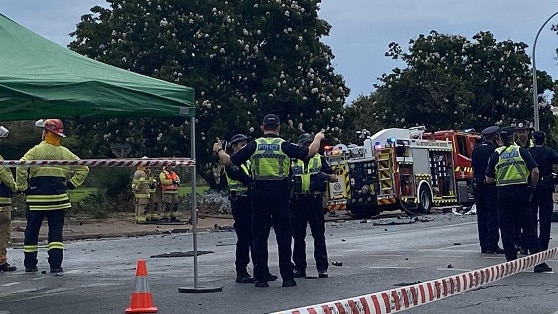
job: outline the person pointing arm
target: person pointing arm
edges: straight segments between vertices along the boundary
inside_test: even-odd
[[[220,161],[226,166],[232,166],[233,164],[230,158],[230,155],[226,153],[222,147],[221,140],[217,136],[216,141],[213,145],[213,152],[218,156]],[[324,130],[322,130],[315,135],[313,140],[311,144],[309,145],[308,150],[307,158],[314,156],[319,150],[321,141],[324,139],[325,135]]]

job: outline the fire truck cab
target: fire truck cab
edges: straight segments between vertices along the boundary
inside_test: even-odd
[[[385,129],[365,138],[362,146],[339,144],[325,154],[338,177],[338,182],[329,184],[327,205],[329,210],[347,209],[354,216],[364,217],[379,214],[380,211],[403,209],[410,213],[427,213],[435,205],[472,203],[474,201],[470,187],[472,178],[471,159],[472,149],[481,135],[473,132],[457,131],[441,131],[427,134],[423,126],[408,129],[396,128]]]

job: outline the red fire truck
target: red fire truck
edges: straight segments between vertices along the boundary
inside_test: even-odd
[[[377,214],[382,211],[401,209],[413,214],[428,213],[433,205],[438,206],[452,204],[468,204],[474,201],[471,189],[472,172],[471,163],[472,150],[481,137],[477,132],[448,130],[429,133],[422,126],[408,129],[395,128],[385,129],[365,138],[362,146],[340,144],[326,149],[325,155],[338,177],[338,182],[329,183],[327,197],[327,207],[329,211],[346,210],[356,217],[366,217]]]

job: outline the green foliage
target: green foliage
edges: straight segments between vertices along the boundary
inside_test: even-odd
[[[85,187],[81,186],[73,190],[69,191],[69,195],[71,203],[76,203],[81,201],[88,197],[90,195],[96,194],[98,190],[97,188],[93,187]]]
[[[41,140],[42,129],[38,128],[34,126],[34,121],[17,121],[13,122],[3,122],[2,125],[6,127],[10,132],[9,136],[1,141],[0,148],[0,152],[5,160],[18,160],[32,147],[38,144]]]
[[[133,195],[131,191],[131,178],[132,174],[130,168],[118,168],[92,167],[84,185],[87,187],[80,187],[70,192],[70,198],[72,202],[72,208],[67,215],[74,216],[89,216],[95,218],[107,218],[110,213],[119,212],[133,212]]]
[[[403,69],[395,68],[392,73],[383,75],[375,93],[368,97],[362,97],[355,102],[352,109],[361,115],[362,119],[356,121],[362,125],[389,127],[408,127],[424,125],[429,129],[455,129],[472,128],[481,129],[492,124],[509,124],[515,121],[532,120],[533,113],[530,60],[525,51],[527,45],[509,40],[497,42],[491,32],[481,32],[474,36],[472,41],[461,36],[440,34],[433,31],[428,35],[421,35],[415,40],[410,40],[408,53],[404,51],[399,44],[391,43],[386,56],[404,61],[408,67]],[[549,106],[542,106],[540,110],[541,128],[548,131],[555,123]],[[545,91],[553,89],[551,76],[538,70],[538,91],[542,98]]]
[[[120,195],[129,199],[133,196],[131,189],[131,181],[133,174],[133,170],[129,168],[122,168],[118,167],[114,168],[108,167],[94,167],[90,169],[90,174],[88,177],[87,185],[96,187],[109,198],[114,198]]]
[[[86,195],[83,199],[77,202],[73,203],[72,208],[66,212],[68,216],[86,216],[91,217],[97,219],[105,219],[109,217],[109,212],[108,205],[109,201],[104,190],[100,190],[93,194]]]
[[[111,213],[122,212],[133,212],[133,203],[127,194],[119,194],[112,197],[108,195],[108,191],[104,189],[98,189],[95,193],[87,195],[81,200],[72,204],[72,208],[68,210],[66,214],[67,216],[82,217],[84,216],[96,219],[105,219],[109,217]]]
[[[286,1],[256,0],[234,1],[208,0],[201,1],[135,0],[109,0],[110,8],[93,7],[90,14],[84,15],[72,35],[76,38],[68,47],[90,57],[135,72],[194,87],[196,91],[196,159],[200,174],[212,187],[216,186],[211,171],[215,159],[211,152],[211,146],[216,137],[229,138],[236,133],[259,135],[259,125],[264,114],[275,111],[283,121],[283,136],[295,139],[302,131],[315,132],[323,128],[329,129],[332,137],[338,135],[343,122],[342,106],[349,91],[340,75],[336,74],[332,65],[333,55],[330,48],[318,40],[328,34],[331,27],[317,16],[319,0]],[[80,121],[74,127],[81,140],[83,155],[110,156],[110,143],[131,144],[130,156],[188,156],[190,151],[188,144],[190,130],[187,122],[178,120],[173,121],[147,118],[140,120]]]

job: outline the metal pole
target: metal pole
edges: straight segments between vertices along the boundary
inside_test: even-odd
[[[191,173],[191,186],[192,204],[191,215],[193,235],[194,265],[194,288],[198,289],[198,268],[197,251],[198,253],[197,244],[197,205],[196,182],[196,166],[193,166]],[[192,116],[190,121],[191,125],[191,150],[192,158],[196,159],[195,158],[196,154],[195,143],[195,118],[196,117]]]
[[[533,89],[534,123],[535,132],[540,130],[539,119],[538,96],[537,76],[536,67],[536,53],[535,55],[537,41],[540,34],[542,30],[546,25],[554,16],[558,15],[558,12],[553,13],[542,25],[539,29],[536,35],[533,46],[532,51],[532,57],[533,67],[532,71]]]
[[[223,287],[198,287],[198,265],[197,232],[197,206],[196,183],[196,166],[193,165],[191,173],[191,187],[192,185],[191,194],[192,198],[191,211],[192,228],[193,238],[193,249],[194,257],[193,255],[194,265],[194,287],[179,287],[178,290],[181,293],[200,293],[221,292]],[[190,120],[191,138],[191,157],[194,161],[196,159],[195,138],[195,117],[193,114]]]

